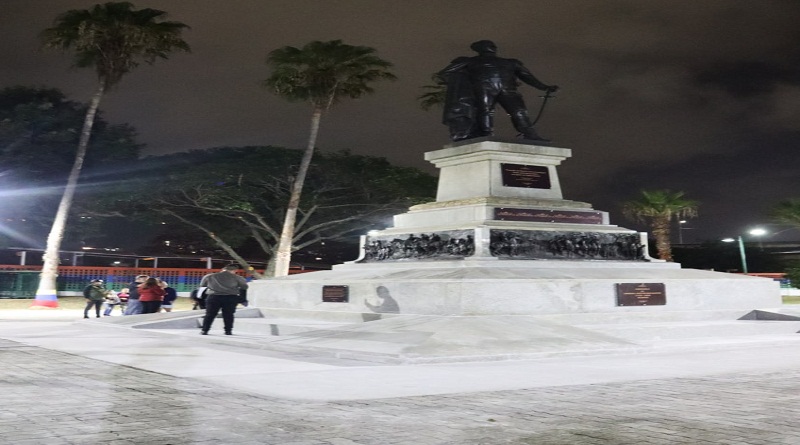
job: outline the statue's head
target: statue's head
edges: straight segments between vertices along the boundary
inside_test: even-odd
[[[474,42],[470,45],[470,49],[479,53],[497,53],[497,48],[495,43],[489,40],[482,40]]]

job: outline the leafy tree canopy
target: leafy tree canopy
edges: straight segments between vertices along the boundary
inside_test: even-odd
[[[85,116],[87,105],[66,99],[63,93],[54,88],[15,86],[0,89],[0,163],[4,177],[12,176],[22,183],[41,182],[63,183],[68,174],[73,162],[82,124]],[[125,124],[113,125],[98,117],[95,124],[93,136],[90,143],[92,147],[86,159],[87,169],[138,158],[143,145],[136,142],[136,133],[132,126]]]
[[[62,92],[54,88],[15,86],[0,89],[0,194],[2,201],[0,208],[0,244],[39,247],[44,237],[42,231],[51,223],[63,185],[72,165],[87,105],[68,100]],[[136,142],[136,131],[128,124],[113,125],[98,117],[91,143],[94,148],[87,156],[86,164],[89,171],[97,173],[106,170],[113,170],[121,164],[137,159],[143,145]]]
[[[57,17],[53,27],[43,30],[41,37],[46,47],[74,51],[76,67],[93,67],[105,88],[119,83],[123,76],[139,65],[140,61],[151,64],[160,59],[167,59],[170,52],[175,51],[189,52],[190,47],[181,37],[182,32],[188,25],[178,22],[164,20],[167,14],[163,11],[147,8],[136,10],[131,2],[108,2],[103,4],[97,4],[90,9],[72,10],[67,11]]]
[[[280,234],[292,181],[291,172],[302,157],[302,151],[276,147],[223,147],[149,158],[142,161],[135,180],[121,182],[92,201],[98,214],[114,209],[122,214],[134,214],[151,221],[162,221],[167,216],[170,223],[162,227],[184,239],[188,239],[187,232],[203,234],[207,241],[206,248],[223,246],[227,249],[258,248],[244,253],[271,259]],[[437,183],[434,177],[414,168],[393,166],[384,158],[356,155],[347,152],[319,153],[310,169],[306,184],[307,190],[300,203],[294,241],[294,250],[302,249],[325,240],[355,239],[369,229],[388,226],[391,216],[414,204],[432,200]],[[177,253],[181,246],[174,244],[170,247]],[[191,247],[197,251],[197,237]]]
[[[374,48],[363,46],[355,46],[344,44],[341,40],[326,41],[313,41],[300,48],[288,46],[270,52],[267,59],[268,64],[273,67],[273,72],[264,83],[274,93],[291,101],[307,101],[315,107],[325,110],[342,98],[357,98],[373,92],[371,83],[380,80],[392,80],[396,78],[389,70],[393,64],[378,57]]]

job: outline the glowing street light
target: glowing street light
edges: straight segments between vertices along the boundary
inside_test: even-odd
[[[693,228],[683,226],[689,221],[685,220],[678,220],[678,226],[679,244],[683,244],[684,240],[683,235],[683,231],[693,229]]]
[[[745,248],[742,236],[740,234],[736,239],[732,238],[725,238],[720,241],[727,242],[732,242],[736,241],[738,244],[740,255],[743,273],[747,275],[748,271]],[[751,235],[756,236],[762,236],[768,233],[765,229],[761,228],[755,228],[747,232]]]

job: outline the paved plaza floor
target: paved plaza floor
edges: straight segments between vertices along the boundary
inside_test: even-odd
[[[109,326],[71,311],[2,311],[0,323],[0,444],[265,444],[296,445],[401,444],[577,444],[800,444],[800,339],[788,335],[715,344],[675,344],[659,351],[588,355],[547,356],[525,360],[415,365],[378,364],[299,352],[282,352],[258,348],[256,342],[212,331],[210,336],[199,336],[196,331],[166,332]]]

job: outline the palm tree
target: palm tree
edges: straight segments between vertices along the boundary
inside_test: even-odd
[[[673,217],[680,219],[697,216],[698,202],[684,198],[684,192],[674,192],[667,190],[660,190],[652,191],[642,190],[639,198],[623,203],[623,212],[626,217],[635,220],[649,223],[653,234],[656,240],[657,253],[659,258],[668,261],[673,261],[670,239],[670,225]]]
[[[92,128],[101,99],[106,91],[120,82],[123,76],[139,65],[140,61],[151,64],[157,59],[165,59],[172,50],[189,51],[189,46],[181,37],[181,32],[189,26],[182,23],[164,20],[166,12],[153,9],[134,10],[134,5],[128,2],[110,2],[96,5],[89,10],[70,10],[56,17],[54,26],[43,31],[42,36],[45,47],[63,50],[74,50],[76,67],[94,67],[98,80],[98,86],[91,99],[84,121],[74,162],[48,238],[40,280],[33,307],[57,307],[56,282],[59,253],[69,211],[72,203],[92,132]]]
[[[444,105],[446,98],[446,84],[443,78],[438,73],[434,73],[431,77],[433,84],[427,85],[420,87],[426,92],[417,97],[421,108],[426,111],[436,107],[439,107]]]
[[[785,224],[800,228],[800,199],[788,199],[790,200],[781,201],[771,210],[770,215],[773,220],[778,223]]]
[[[374,92],[369,83],[381,80],[392,80],[396,78],[389,70],[393,64],[378,57],[375,49],[364,46],[344,45],[340,39],[326,42],[313,41],[300,48],[288,46],[270,52],[266,63],[272,67],[272,73],[263,83],[274,93],[290,101],[308,102],[312,107],[311,126],[307,146],[291,186],[290,196],[276,253],[275,276],[288,276],[297,213],[305,179],[314,151],[322,114],[327,111],[342,98],[356,98]]]

